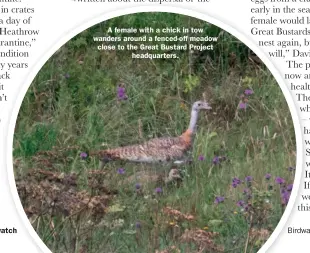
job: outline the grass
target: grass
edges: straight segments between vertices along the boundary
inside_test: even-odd
[[[15,172],[20,196],[26,212],[39,236],[53,252],[136,252],[231,252],[257,252],[279,222],[286,204],[283,198],[283,189],[293,182],[294,173],[286,168],[295,166],[295,136],[289,109],[280,88],[266,67],[259,61],[253,61],[254,56],[248,48],[235,38],[212,25],[186,16],[163,13],[142,13],[120,17],[101,23],[82,32],[59,49],[43,67],[28,90],[20,110],[15,132],[14,145]],[[102,179],[96,187],[90,187],[88,171],[96,169],[98,161],[95,157],[79,158],[81,152],[138,143],[155,137],[180,135],[188,127],[191,103],[205,98],[212,106],[212,112],[200,114],[197,133],[192,153],[193,164],[181,167],[184,177],[181,185],[163,186],[163,194],[154,194],[155,183],[143,184],[140,190],[135,189],[136,180],[122,184],[123,180],[140,170],[150,170],[149,166],[130,164],[109,163]],[[151,25],[158,27],[203,27],[206,35],[220,37],[213,52],[194,53],[180,52],[178,60],[132,60],[129,52],[97,51],[93,36],[102,36],[109,27],[143,27]],[[43,189],[52,182],[51,191],[57,190],[57,196],[63,196],[65,191],[90,201],[87,194],[105,196],[108,200],[100,212],[92,208],[92,213],[73,212],[66,207],[70,214],[53,212],[58,199],[47,200]],[[119,81],[125,83],[128,100],[118,102],[116,88]],[[39,187],[27,188],[34,179],[33,169],[53,173],[34,183]],[[56,185],[74,172],[78,177],[75,187]],[[255,93],[249,96],[246,110],[238,108],[245,89],[251,89]],[[211,162],[215,156],[227,157],[226,161],[216,165]],[[232,187],[232,180],[236,177],[244,181],[236,188]],[[103,193],[98,190],[99,185],[117,193]],[[23,196],[21,188],[34,192],[33,196]],[[281,186],[275,182],[276,177],[284,178],[286,182]],[[224,202],[215,204],[214,199],[219,196],[224,196]],[[115,172],[121,167],[125,168],[125,175],[120,175]],[[245,201],[244,208],[235,205],[240,199]],[[37,193],[41,204],[31,202]],[[244,182],[246,176],[253,176],[252,182]],[[99,212],[102,216],[93,219],[93,213]],[[265,180],[265,173],[271,173],[271,179]],[[168,168],[158,166],[152,169],[166,170]],[[164,207],[171,207],[174,211],[164,211]],[[250,189],[245,195],[244,188]],[[185,215],[193,215],[193,220]],[[188,234],[199,229],[196,234]],[[63,205],[72,203],[62,201]],[[198,158],[203,155],[203,162]]]

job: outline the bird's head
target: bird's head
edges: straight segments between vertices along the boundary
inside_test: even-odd
[[[178,179],[182,179],[182,178],[178,169],[174,168],[172,168],[169,173],[168,175],[168,179],[169,181],[173,181]]]
[[[210,110],[213,108],[206,102],[201,101],[197,101],[193,104],[192,109],[198,111],[203,109],[206,110]]]

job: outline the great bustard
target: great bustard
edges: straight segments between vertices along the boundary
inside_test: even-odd
[[[190,122],[187,130],[181,135],[177,137],[167,137],[155,138],[141,144],[133,145],[126,146],[113,149],[108,149],[99,151],[91,152],[90,155],[99,155],[100,163],[100,168],[101,170],[106,162],[118,160],[145,163],[162,163],[171,162],[176,164],[183,163],[186,156],[187,151],[191,148],[194,134],[196,130],[196,125],[198,117],[199,111],[203,109],[206,110],[210,110],[211,108],[207,102],[197,101],[192,105]]]

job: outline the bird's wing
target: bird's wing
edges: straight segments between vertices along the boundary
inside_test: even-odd
[[[180,149],[186,148],[187,143],[180,137],[161,137],[163,138],[158,138],[152,139],[148,141],[142,145],[143,147],[161,149],[165,149],[178,148],[182,148]]]
[[[166,161],[178,159],[184,156],[184,154],[190,147],[190,145],[180,137],[175,137],[173,138],[170,137],[166,138],[158,138],[150,140],[141,146],[141,147],[144,151],[145,154],[152,157],[157,157],[158,159],[159,160],[163,160],[162,159]]]
[[[152,139],[142,144],[126,146],[113,149],[106,150],[101,153],[101,158],[107,158],[111,160],[126,160],[140,162],[161,162],[173,160],[178,159],[184,156],[185,151],[187,151],[190,147],[189,143],[185,141],[182,137],[175,137],[173,138],[169,137],[167,138],[158,138]]]

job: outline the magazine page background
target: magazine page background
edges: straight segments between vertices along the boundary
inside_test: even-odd
[[[148,10],[174,12],[190,15],[199,18],[205,17],[206,21],[212,22],[212,18],[232,27],[245,37],[237,37],[251,48],[264,60],[267,54],[264,57],[263,48],[259,52],[248,44],[247,40],[254,42],[259,40],[259,36],[250,36],[251,27],[250,20],[251,16],[250,9],[254,4],[248,0],[239,0],[235,1],[225,0],[212,0],[208,3],[198,3],[168,4],[143,4],[144,8],[138,3],[123,3],[119,4],[103,3],[80,3],[68,0],[28,0],[27,2],[7,4],[11,7],[26,6],[35,7],[32,24],[27,26],[27,29],[40,29],[40,35],[36,37],[36,41],[30,51],[29,68],[11,72],[12,79],[6,83],[5,88],[8,98],[8,102],[2,102],[0,109],[1,128],[0,137],[2,141],[0,147],[0,159],[1,163],[0,176],[1,207],[0,212],[0,227],[17,228],[18,234],[0,234],[0,249],[5,252],[49,252],[48,248],[41,242],[24,214],[15,189],[15,183],[11,173],[6,170],[12,170],[12,157],[11,153],[13,130],[19,107],[25,93],[33,79],[42,66],[55,51],[73,36],[92,25],[117,15],[117,13],[126,14],[120,9],[129,9],[126,13],[135,13],[135,6],[139,12]],[[296,207],[299,201],[297,194],[297,187],[301,179],[301,169],[303,165],[301,159],[298,159],[295,186],[290,203],[278,227],[260,252],[288,252],[293,250],[306,248],[308,234],[287,234],[287,226],[306,228],[310,222],[306,213],[296,211]],[[303,154],[301,130],[302,126],[298,126],[297,117],[297,103],[293,104],[294,96],[289,94],[288,87],[281,87],[291,109],[296,131],[298,154]],[[271,70],[277,80],[281,82],[281,77],[277,71],[285,72],[286,66],[282,58],[277,59],[273,58],[271,62],[277,67]],[[234,31],[222,26],[218,25],[229,32]],[[308,121],[299,121],[306,126]],[[280,225],[284,225],[281,233],[279,229]],[[294,3],[296,8],[299,3]],[[272,69],[270,64],[265,64]],[[298,193],[300,195],[302,190],[301,188]],[[107,14],[113,11],[113,15]],[[147,5],[152,7],[147,9]],[[193,14],[200,13],[198,16]]]

